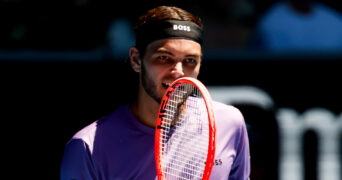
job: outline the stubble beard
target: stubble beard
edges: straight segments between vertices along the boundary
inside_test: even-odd
[[[158,96],[157,90],[157,86],[147,72],[145,68],[144,63],[142,63],[141,75],[142,77],[142,85],[146,93],[159,104],[160,103],[162,98]]]

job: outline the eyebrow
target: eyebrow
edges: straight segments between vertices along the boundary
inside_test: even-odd
[[[155,52],[153,53],[156,54],[163,54],[163,53],[173,56],[175,56],[172,52],[165,50],[160,49]],[[188,54],[184,56],[187,57],[196,57],[201,58],[202,54],[199,55],[195,54]]]
[[[168,54],[172,56],[174,56],[174,54],[169,51],[165,50],[159,50],[161,49],[157,50],[157,51],[153,53],[156,54]]]

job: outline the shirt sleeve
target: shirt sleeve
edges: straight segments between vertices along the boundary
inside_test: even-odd
[[[232,168],[229,176],[229,180],[248,180],[250,175],[250,160],[249,143],[248,136],[245,123],[243,123],[238,131],[239,135],[237,135],[238,139],[235,141],[239,142],[236,145],[236,157],[232,166]]]
[[[99,179],[94,175],[96,175],[89,147],[83,140],[79,139],[73,139],[67,143],[64,153],[61,165],[60,178],[62,180],[90,180]]]

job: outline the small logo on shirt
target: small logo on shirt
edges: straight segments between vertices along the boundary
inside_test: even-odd
[[[190,32],[191,31],[190,26],[182,25],[178,25],[174,24],[173,26],[173,30],[179,30],[186,31]]]
[[[219,166],[217,165],[222,165],[222,160],[220,159],[215,159],[214,161],[214,165]]]
[[[218,166],[222,165],[223,163],[221,159],[215,159],[213,165]],[[206,162],[205,163],[206,165]]]

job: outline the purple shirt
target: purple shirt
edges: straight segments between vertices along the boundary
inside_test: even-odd
[[[96,121],[81,130],[67,143],[64,154],[61,167],[61,180],[69,180],[73,179],[82,180],[94,179],[113,180],[137,179],[142,180],[151,180],[156,179],[156,171],[154,155],[154,136],[155,130],[140,123],[133,115],[128,105],[124,105],[111,114]],[[239,110],[231,106],[228,106],[218,102],[214,102],[215,115],[216,119],[216,148],[214,165],[210,179],[216,180],[225,179],[233,180],[237,179],[242,180],[248,180],[250,171],[249,146],[247,132],[243,117]]]

